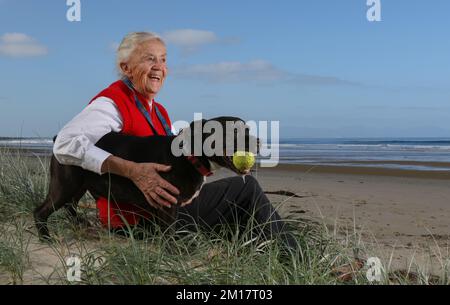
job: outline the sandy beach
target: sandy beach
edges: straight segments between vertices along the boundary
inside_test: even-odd
[[[359,253],[346,253],[351,257],[356,257],[364,260],[370,257],[379,257],[386,271],[419,271],[425,274],[441,275],[450,255],[450,204],[450,172],[436,170],[422,171],[391,169],[374,167],[322,166],[280,164],[274,168],[259,168],[251,173],[257,178],[264,190],[283,218],[301,222],[318,224],[326,228],[328,235],[344,245],[343,249]],[[30,220],[31,216],[24,219],[25,234],[30,241],[27,251],[30,257],[30,267],[26,269],[23,282],[32,284],[59,281],[58,276],[52,276],[55,267],[62,268],[61,259],[53,247],[41,243],[36,239],[34,225]],[[62,253],[66,255],[69,248],[74,253],[78,253],[77,242],[82,243],[85,250],[94,251],[98,247],[100,228],[95,226],[86,230],[76,231],[68,230],[69,234],[62,237]],[[219,170],[206,181],[208,182],[234,175],[230,170]],[[80,204],[80,208],[95,214],[95,203]],[[9,275],[0,276],[0,283],[11,283]],[[30,164],[38,165],[33,157]],[[67,250],[65,244],[71,245]],[[10,225],[5,228],[13,229]]]
[[[343,239],[352,238],[366,250],[365,256],[377,256],[393,269],[402,269],[415,264],[433,273],[438,272],[442,266],[441,257],[448,257],[450,241],[450,173],[442,171],[417,171],[364,167],[315,166],[301,165],[283,165],[272,168],[262,168],[253,173],[257,178],[269,197],[274,203],[278,203],[280,213],[284,216],[292,216],[297,219],[309,219],[326,224],[330,231]],[[229,172],[223,171],[216,174],[214,179],[229,175]],[[292,192],[285,195],[272,194],[280,192]]]

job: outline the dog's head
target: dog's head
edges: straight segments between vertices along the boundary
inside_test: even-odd
[[[259,139],[250,134],[250,127],[241,119],[237,117],[225,116],[205,120],[193,121],[187,129],[183,129],[181,133],[189,139],[189,143],[185,143],[190,149],[189,153],[196,156],[206,157],[209,161],[214,163],[221,167],[227,168],[240,175],[249,173],[247,171],[242,171],[237,169],[232,162],[232,157],[235,152],[240,151],[250,152],[257,155],[259,151]]]

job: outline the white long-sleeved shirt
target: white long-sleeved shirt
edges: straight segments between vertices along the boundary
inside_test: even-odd
[[[106,134],[110,132],[121,132],[123,125],[122,117],[114,101],[109,98],[103,97],[98,97],[62,128],[57,137],[53,147],[53,152],[57,160],[62,164],[80,166],[84,169],[100,174],[102,164],[111,154],[95,146],[95,143]],[[152,106],[151,100],[148,106]]]

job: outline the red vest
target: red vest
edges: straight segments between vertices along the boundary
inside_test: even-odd
[[[91,102],[99,97],[106,97],[112,99],[116,105],[122,117],[123,128],[120,133],[137,136],[147,136],[154,135],[147,121],[136,105],[133,92],[120,80],[115,82],[92,99]],[[125,227],[124,218],[129,225],[136,225],[139,221],[141,217],[147,217],[151,216],[148,212],[141,209],[128,203],[118,203],[110,202],[105,198],[100,198],[96,201],[99,214],[99,218],[102,224],[107,227],[109,226],[113,228]],[[165,135],[165,131],[163,126],[156,115],[155,107],[157,107],[166,120],[170,127],[171,122],[165,109],[161,104],[157,103],[153,100],[152,105],[151,117],[153,125],[159,135]],[[136,92],[137,97],[141,102],[146,100],[142,95]],[[150,112],[148,104],[144,103],[145,108]]]

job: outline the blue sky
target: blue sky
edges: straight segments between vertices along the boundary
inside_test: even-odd
[[[52,136],[87,104],[92,97],[116,79],[114,46],[130,31],[151,30],[167,39],[170,74],[158,99],[168,110],[172,120],[193,120],[193,112],[201,112],[207,117],[222,115],[236,115],[248,120],[279,120],[282,137],[418,137],[431,136],[444,137],[450,134],[450,0],[381,0],[381,22],[368,22],[366,0],[212,1],[81,0],[81,22],[68,22],[66,18],[68,7],[65,0],[0,0],[0,136]]]

